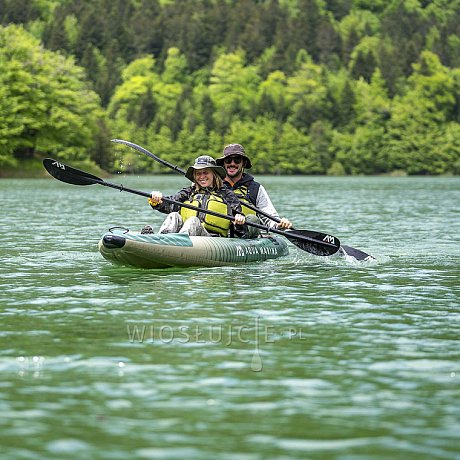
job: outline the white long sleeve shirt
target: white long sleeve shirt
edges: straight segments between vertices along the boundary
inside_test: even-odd
[[[260,185],[255,206],[262,211],[270,215],[279,219],[279,215],[274,206],[265,188],[261,185]],[[263,216],[259,216],[262,223],[270,228],[274,228],[277,226],[277,222],[274,221]]]
[[[234,191],[240,190],[247,187],[248,193],[247,199],[255,206],[262,211],[276,218],[280,218],[265,188],[261,184],[254,180],[253,176],[247,173],[244,173],[241,179],[232,186],[227,181],[224,183]],[[262,223],[270,228],[277,228],[277,222],[263,216],[258,215]],[[254,191],[257,190],[257,193]]]

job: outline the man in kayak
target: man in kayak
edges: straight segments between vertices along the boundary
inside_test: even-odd
[[[240,144],[230,144],[224,147],[223,155],[216,160],[217,165],[225,167],[226,175],[224,182],[238,197],[241,200],[243,212],[246,216],[248,222],[252,222],[259,223],[259,218],[262,223],[270,228],[288,229],[292,227],[292,223],[286,218],[281,218],[280,224],[263,216],[259,217],[255,215],[255,211],[245,206],[244,203],[248,202],[255,206],[262,211],[279,219],[279,215],[274,207],[266,190],[261,184],[255,181],[253,176],[245,172],[245,169],[250,169],[252,166],[251,160],[246,154],[244,147]],[[257,236],[259,232],[256,228],[250,226],[249,233],[249,237],[252,238]]]
[[[194,211],[176,204],[163,201],[163,194],[159,191],[153,191],[149,199],[149,203],[152,208],[168,215],[160,228],[159,233],[185,233],[196,236],[235,236],[241,238],[247,238],[248,230],[239,200],[233,191],[222,184],[226,174],[225,169],[217,165],[215,160],[209,156],[198,156],[193,165],[188,168],[185,175],[193,184],[182,189],[168,198],[222,214],[235,216],[233,223],[228,219],[218,217],[202,212]],[[142,229],[141,234],[154,233],[151,226],[147,225]]]

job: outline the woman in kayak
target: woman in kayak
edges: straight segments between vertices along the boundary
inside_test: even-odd
[[[223,180],[226,175],[225,169],[217,165],[215,160],[209,156],[199,156],[195,161],[193,165],[189,167],[185,175],[193,184],[182,189],[174,195],[167,197],[176,201],[219,213],[234,216],[233,223],[228,219],[218,217],[202,212],[196,211],[171,203],[163,201],[163,194],[158,191],[153,191],[149,199],[149,203],[152,208],[168,215],[160,228],[159,233],[186,233],[197,236],[235,236],[241,238],[247,238],[248,230],[239,200],[233,191],[223,185]],[[148,225],[142,229],[141,234],[154,233],[152,226]]]

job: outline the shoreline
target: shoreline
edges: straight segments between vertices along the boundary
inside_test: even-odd
[[[14,167],[10,166],[3,166],[0,170],[0,180],[5,179],[35,179],[52,178],[43,167],[42,158],[35,158],[27,160],[18,160],[18,165]],[[460,177],[460,175],[456,175],[452,173],[448,173],[437,175],[427,175],[423,174],[417,175],[408,175],[404,170],[397,170],[387,173],[371,174],[367,175],[363,174],[350,175],[344,174],[339,175],[329,174],[282,174],[254,173],[258,176],[289,176],[296,177],[300,176],[323,177],[440,177],[447,178]],[[107,172],[91,161],[86,160],[84,161],[72,161],[72,166],[86,171],[104,178],[119,176],[119,174]],[[122,176],[134,176],[138,177],[155,175],[160,176],[166,176],[173,175],[173,172],[157,172],[153,173],[141,173],[137,174],[123,173]]]

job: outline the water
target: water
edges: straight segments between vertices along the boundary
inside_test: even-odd
[[[347,244],[374,254],[376,262],[363,264],[311,256],[292,247],[289,257],[243,267],[205,268],[156,272],[113,267],[97,253],[97,241],[110,225],[123,225],[135,229],[152,222],[157,228],[164,217],[150,209],[143,198],[98,186],[76,187],[53,180],[0,180],[1,210],[0,291],[0,442],[3,458],[10,459],[300,459],[460,459],[460,388],[459,224],[460,178],[262,178],[279,210],[301,228],[332,233]],[[157,188],[169,194],[184,184],[182,177],[117,177],[111,181],[146,191]]]

